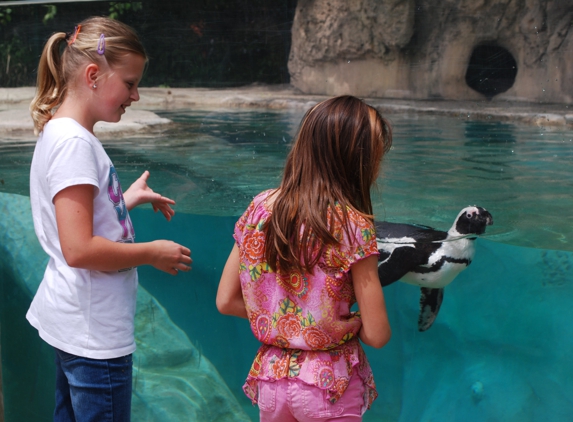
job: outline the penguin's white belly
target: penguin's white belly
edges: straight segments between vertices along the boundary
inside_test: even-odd
[[[442,288],[451,283],[457,275],[468,266],[465,264],[447,262],[442,265],[441,269],[435,272],[421,273],[412,271],[406,274],[401,280],[403,282],[421,287],[434,288]]]
[[[466,239],[461,239],[443,243],[441,247],[430,256],[427,264],[421,266],[407,273],[401,280],[406,283],[415,285],[420,287],[435,288],[443,288],[452,282],[459,273],[467,268],[473,258],[475,251],[473,242]]]

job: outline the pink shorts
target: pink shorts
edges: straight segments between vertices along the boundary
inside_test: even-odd
[[[347,389],[341,398],[333,405],[326,397],[326,391],[314,386],[310,386],[299,380],[286,378],[273,382],[258,381],[259,392],[258,401],[261,422],[307,422],[327,421],[346,422],[362,421],[362,416],[366,409],[364,398],[364,387],[362,381],[358,375],[353,375]]]

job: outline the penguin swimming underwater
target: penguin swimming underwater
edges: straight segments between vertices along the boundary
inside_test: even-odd
[[[493,225],[493,219],[490,213],[482,207],[472,206],[463,209],[458,215],[453,225],[448,232],[441,231],[422,225],[379,222],[375,222],[378,249],[379,253],[378,270],[380,281],[383,287],[399,280],[406,283],[421,287],[420,310],[418,321],[418,331],[424,331],[431,327],[439,311],[443,298],[443,289],[462,271],[470,264],[475,253],[474,243],[477,236],[484,233],[487,225]]]

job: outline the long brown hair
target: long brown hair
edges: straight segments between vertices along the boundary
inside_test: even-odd
[[[92,17],[83,21],[76,26],[76,30],[68,34],[61,32],[53,34],[48,40],[45,45],[39,62],[37,80],[36,94],[30,105],[30,110],[34,124],[35,134],[39,133],[45,124],[52,116],[52,110],[62,103],[66,94],[68,82],[74,77],[83,64],[90,62],[100,64],[105,61],[112,67],[117,64],[130,52],[141,56],[147,60],[147,56],[144,48],[134,30],[128,26],[118,21],[103,17]],[[98,44],[103,33],[105,40],[104,54],[97,54]],[[68,43],[61,52],[64,41]]]
[[[334,218],[341,219],[342,227],[347,228],[347,207],[355,210],[366,218],[373,219],[370,189],[376,179],[382,157],[392,145],[392,133],[390,125],[377,110],[352,96],[340,96],[319,103],[305,114],[293,146],[287,158],[282,181],[272,208],[273,212],[264,229],[266,237],[265,258],[273,270],[286,271],[293,270],[311,272],[327,246],[339,242],[333,235]],[[336,204],[340,204],[341,216],[335,210]],[[331,219],[328,223],[329,210]]]

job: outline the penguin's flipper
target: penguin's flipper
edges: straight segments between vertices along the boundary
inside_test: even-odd
[[[378,274],[382,287],[387,286],[399,280],[415,268],[423,264],[427,261],[427,257],[424,252],[412,247],[398,247],[389,255],[383,251],[380,251]]]
[[[443,300],[444,288],[429,288],[421,287],[420,306],[420,310],[418,322],[418,328],[420,332],[425,331],[431,327],[437,316]]]

